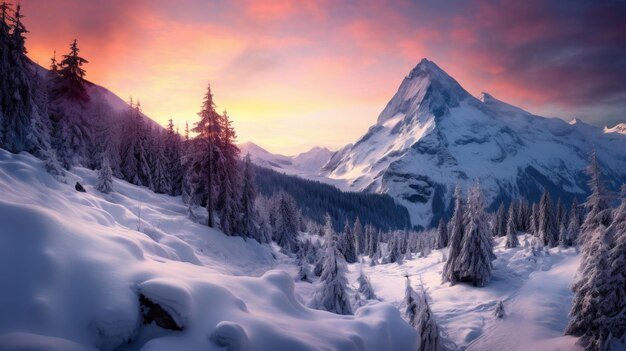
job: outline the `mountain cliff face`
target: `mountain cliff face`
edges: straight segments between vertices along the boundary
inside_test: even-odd
[[[414,225],[428,226],[436,223],[442,215],[450,211],[451,195],[456,182],[465,187],[476,179],[480,181],[487,199],[493,207],[519,197],[536,200],[545,188],[568,203],[574,197],[583,197],[586,192],[586,178],[583,172],[592,149],[597,151],[609,185],[615,189],[626,180],[626,135],[618,133],[607,133],[602,129],[579,122],[569,124],[560,119],[540,117],[503,102],[486,93],[474,98],[452,78],[432,62],[424,59],[405,77],[398,90],[368,132],[355,143],[347,146],[334,154],[322,170],[322,174],[335,184],[343,184],[349,190],[388,193],[408,208]]]

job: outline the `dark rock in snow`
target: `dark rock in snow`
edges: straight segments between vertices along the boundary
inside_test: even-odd
[[[83,192],[86,193],[86,191],[82,185],[78,182],[76,182],[75,186],[75,190],[79,192]]]
[[[149,324],[154,321],[156,325],[162,328],[169,330],[178,331],[182,331],[183,327],[178,325],[172,316],[158,304],[151,301],[142,294],[140,294],[139,300],[144,324]]]

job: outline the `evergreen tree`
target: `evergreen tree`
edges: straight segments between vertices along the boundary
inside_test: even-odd
[[[347,220],[344,229],[344,231],[340,239],[340,243],[339,247],[340,251],[343,255],[347,263],[356,263],[358,260],[358,256],[356,250],[356,241],[354,237],[353,232]]]
[[[244,159],[244,162],[242,178],[241,201],[240,207],[241,209],[242,235],[253,238],[262,243],[262,239],[257,228],[258,215],[255,206],[255,200],[257,196],[257,190],[255,180],[254,168],[251,162],[250,154],[247,154]]]
[[[374,258],[377,254],[379,252],[380,234],[373,226],[369,225],[366,227],[366,231],[368,238],[369,236],[368,242],[369,246],[367,252],[368,256],[370,256],[370,258]]]
[[[578,205],[575,199],[573,200],[569,216],[569,221],[567,227],[567,235],[568,245],[573,246],[578,245],[578,238],[580,230],[580,215],[578,209]]]
[[[418,316],[419,312],[418,305],[419,298],[413,288],[412,288],[410,280],[408,275],[406,275],[405,288],[405,294],[403,304],[405,307],[405,317],[410,325],[414,328],[418,326]]]
[[[485,207],[480,188],[477,182],[470,190],[468,198],[468,222],[457,261],[458,273],[461,281],[472,282],[474,286],[483,286],[488,283],[491,277],[493,268],[492,261],[495,257],[488,223],[486,218]]]
[[[143,119],[138,102],[136,106],[131,99],[125,116],[126,120],[122,136],[122,142],[120,150],[121,154],[120,158],[121,160],[120,170],[125,180],[136,185],[151,186],[152,182],[150,169],[148,161],[148,152],[146,142],[147,138]]]
[[[559,246],[562,248],[566,248],[569,246],[568,239],[567,230],[564,224],[565,223],[561,223],[559,229]]]
[[[503,303],[501,300],[498,300],[496,307],[496,308],[494,311],[494,316],[499,319],[503,318],[505,315],[505,313]]]
[[[457,184],[454,194],[455,203],[453,216],[450,222],[449,241],[449,249],[448,258],[444,266],[442,274],[442,281],[447,282],[456,283],[459,277],[457,268],[456,267],[456,263],[460,253],[463,241],[465,226],[464,218],[465,216],[465,206],[461,187]]]
[[[538,234],[541,241],[544,246],[555,247],[557,244],[557,230],[555,226],[555,221],[553,213],[554,210],[549,192],[544,191],[541,198],[539,206],[539,211]]]
[[[493,236],[496,237],[501,237],[506,235],[507,229],[507,218],[503,202],[500,204],[495,215],[493,229],[494,227]],[[513,203],[511,203],[510,207],[514,207]]]
[[[609,253],[609,259],[610,265],[609,276],[612,277],[611,291],[615,291],[615,296],[612,302],[611,312],[607,317],[606,326],[614,337],[619,339],[625,335],[626,331],[626,197],[623,197],[621,205],[616,209],[613,221],[608,229],[609,233],[614,239],[614,244]],[[608,297],[613,296],[610,293]]]
[[[422,291],[420,295],[421,301],[421,305],[419,308],[419,313],[416,319],[416,328],[420,337],[420,345],[419,350],[443,351],[447,349],[441,336],[441,331],[430,308],[425,291]]]
[[[320,277],[321,285],[314,294],[310,306],[317,309],[322,309],[333,313],[345,315],[351,315],[352,311],[347,290],[347,279],[345,275],[347,268],[344,260],[337,247],[337,243],[336,236],[333,229],[331,217],[327,214],[325,228],[325,237],[322,273]]]
[[[437,243],[436,248],[438,249],[442,249],[448,246],[448,232],[447,225],[443,218],[441,218],[437,229]]]
[[[286,251],[284,252],[295,252],[297,249],[298,238],[297,213],[295,202],[292,197],[282,192],[278,197],[274,206],[274,214],[273,237],[274,241]]]
[[[359,218],[357,217],[354,224],[353,235],[355,238],[356,246],[356,250],[357,254],[362,254],[366,253],[366,247],[364,247],[365,241],[365,233],[363,227]]]
[[[580,278],[573,286],[574,296],[571,309],[569,314],[570,318],[564,334],[580,336],[579,343],[587,350],[596,350],[600,351],[605,349],[605,343],[609,340],[611,333],[608,315],[612,316],[615,312],[614,308],[616,299],[615,292],[612,285],[611,266],[609,259],[609,253],[612,243],[610,232],[601,224],[591,233],[587,233],[587,240],[583,249],[583,255],[588,258],[581,261]]]
[[[602,226],[607,227],[611,221],[611,212],[609,203],[610,199],[601,178],[602,177],[599,163],[595,151],[591,154],[591,161],[586,171],[590,178],[588,185],[591,192],[583,206],[587,209],[587,213],[581,226],[580,239],[583,246],[587,235],[592,233],[598,228]]]
[[[216,207],[220,217],[220,227],[227,235],[235,235],[241,232],[240,217],[241,210],[239,206],[241,197],[241,182],[242,184],[240,165],[240,151],[235,143],[236,139],[236,133],[225,110],[219,119],[221,132],[218,145],[222,156],[222,167],[217,169],[218,180],[219,188]],[[297,224],[299,224],[299,217],[297,219]]]
[[[378,299],[374,292],[369,279],[361,270],[361,271],[357,280],[359,285],[358,290],[359,293],[367,300],[374,300]]]
[[[533,203],[532,207],[531,208],[530,227],[530,231],[534,236],[538,237],[539,233],[539,206],[537,203]]]
[[[105,156],[102,160],[100,169],[98,173],[98,177],[96,185],[96,189],[101,192],[105,193],[109,193],[113,191],[113,186],[112,171],[110,167],[108,158]]]
[[[180,195],[182,191],[184,172],[182,164],[182,152],[181,137],[174,129],[173,121],[170,117],[166,130],[164,146],[164,155],[167,180],[169,184],[168,189],[168,194],[172,196]]]
[[[509,209],[509,214],[507,223],[506,228],[506,241],[505,248],[514,248],[519,246],[519,243],[517,235],[517,229],[514,223],[514,217],[515,219],[514,213],[515,209],[512,205]]]

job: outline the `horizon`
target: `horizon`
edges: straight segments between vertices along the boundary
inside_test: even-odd
[[[181,131],[185,121],[195,122],[206,83],[211,83],[219,111],[227,110],[238,132],[238,143],[252,142],[273,153],[295,155],[320,145],[335,151],[362,136],[375,121],[408,72],[424,57],[434,62],[455,79],[474,97],[485,91],[501,100],[541,116],[561,118],[566,121],[576,118],[599,127],[612,126],[624,120],[626,67],[620,58],[626,54],[619,31],[624,25],[616,25],[625,9],[617,4],[590,4],[578,2],[555,2],[548,5],[532,2],[520,7],[505,1],[488,5],[470,2],[451,7],[429,3],[415,3],[408,1],[366,2],[356,9],[346,3],[315,3],[302,5],[291,1],[224,3],[186,2],[182,5],[114,2],[99,4],[68,0],[52,4],[38,0],[30,0],[23,3],[28,34],[27,47],[33,60],[46,68],[54,49],[58,57],[66,52],[71,39],[77,38],[82,55],[88,60],[86,78],[110,90],[125,100],[130,96],[141,100],[144,113],[163,126],[171,116]],[[79,19],[72,16],[68,6],[83,13]],[[467,14],[476,17],[476,22],[468,23]]]

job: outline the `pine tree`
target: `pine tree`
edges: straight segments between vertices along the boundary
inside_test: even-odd
[[[515,209],[512,205],[509,209],[509,214],[507,223],[506,228],[506,241],[505,248],[514,248],[519,246],[519,243],[517,235],[517,229],[514,223],[514,217],[515,219],[514,213]]]
[[[419,313],[416,319],[416,328],[420,337],[420,345],[419,350],[443,351],[447,349],[441,336],[441,331],[430,308],[425,291],[420,292],[421,304],[419,308]]]
[[[369,237],[368,242],[369,246],[368,247],[367,253],[370,258],[372,258],[372,262],[376,261],[373,259],[377,254],[379,251],[380,234],[379,233],[375,228],[370,225],[369,224],[366,228],[366,232],[368,237]],[[355,227],[356,229],[356,224]]]
[[[530,227],[530,233],[537,237],[539,232],[539,206],[537,203],[533,203],[531,208]]]
[[[465,216],[465,204],[464,204],[462,191],[459,185],[457,185],[454,194],[455,204],[453,216],[450,222],[449,241],[449,251],[448,258],[444,266],[442,274],[442,281],[447,282],[456,283],[459,278],[456,263],[460,253],[463,241],[465,226],[464,218]]]
[[[567,230],[564,224],[565,223],[561,223],[559,229],[559,247],[563,248],[567,248],[569,246],[568,239]]]
[[[34,148],[38,149],[40,145],[30,145],[28,137],[34,127],[33,118],[38,118],[34,98],[35,89],[30,66],[30,62],[26,55],[25,40],[24,34],[28,32],[24,26],[22,19],[21,8],[18,4],[13,15],[9,13],[11,9],[9,4],[3,3],[1,8],[3,20],[0,31],[0,46],[2,50],[0,68],[0,93],[1,97],[0,114],[2,121],[2,129],[0,146],[14,153]],[[9,28],[13,29],[10,33]]]
[[[357,216],[357,218],[354,224],[353,234],[355,238],[356,246],[356,250],[357,254],[365,254],[366,248],[364,247],[365,241],[365,233],[363,227],[359,218]]]
[[[361,271],[359,276],[357,280],[359,284],[358,291],[366,300],[375,300],[378,298],[377,297],[374,292],[369,279],[365,274]]]
[[[356,242],[352,230],[347,220],[346,222],[343,234],[341,235],[339,248],[345,259],[347,263],[356,263],[358,260],[356,249]]]
[[[486,218],[485,207],[482,197],[481,190],[477,182],[470,190],[468,198],[468,222],[461,247],[457,262],[458,273],[461,281],[472,282],[474,286],[484,286],[491,278],[493,266],[492,261],[495,257],[488,223]]]
[[[258,215],[255,206],[255,200],[257,196],[257,191],[254,170],[251,160],[250,154],[247,154],[244,159],[244,164],[242,178],[241,203],[240,202],[242,229],[242,235],[253,238],[262,243],[262,241],[257,228]]]
[[[555,221],[553,213],[554,210],[549,192],[544,191],[541,198],[539,206],[539,213],[538,234],[541,241],[544,246],[555,247],[557,244],[557,230],[555,226]]]
[[[608,229],[609,233],[614,239],[614,244],[609,253],[609,259],[610,265],[609,276],[612,277],[611,291],[615,291],[615,296],[612,302],[611,314],[607,315],[608,319],[605,323],[611,334],[618,339],[625,335],[626,331],[626,197],[623,197],[621,205],[616,209],[613,221]]]
[[[570,210],[569,219],[567,227],[567,235],[568,245],[573,246],[578,245],[578,238],[580,230],[580,215],[578,211],[578,205],[576,199],[574,199]]]
[[[314,294],[310,305],[312,308],[321,309],[337,314],[348,315],[352,315],[352,309],[347,291],[347,279],[345,275],[347,268],[344,260],[337,247],[337,243],[336,236],[333,229],[331,217],[327,214],[325,221],[325,229],[324,258],[322,272],[320,277],[321,285]]]
[[[501,237],[506,235],[507,229],[507,218],[503,202],[499,204],[494,220],[494,226],[493,237]],[[511,203],[510,207],[513,207],[513,203]]]
[[[496,309],[494,311],[494,316],[499,319],[503,318],[505,315],[505,313],[503,304],[504,303],[500,300],[499,299],[496,305]]]
[[[89,96],[86,90],[86,80],[84,79],[86,71],[81,67],[85,64],[89,62],[79,55],[79,49],[75,38],[70,45],[70,51],[68,54],[64,55],[62,60],[59,64],[58,77],[55,82],[52,92],[53,99],[64,98],[85,102],[89,100]]]
[[[437,243],[436,248],[438,249],[442,249],[448,246],[448,232],[447,225],[443,218],[441,218],[437,229]]]
[[[135,105],[131,99],[129,103],[129,108],[126,113],[126,124],[121,138],[122,144],[120,149],[121,155],[120,157],[121,161],[120,169],[124,179],[133,184],[146,186],[150,187],[152,183],[151,174],[148,159],[147,140],[145,127],[139,104]]]
[[[612,278],[610,274],[610,268],[609,253],[612,243],[610,232],[602,224],[591,233],[587,233],[587,240],[583,249],[583,254],[588,258],[581,261],[580,278],[573,286],[574,296],[571,309],[569,314],[570,318],[564,334],[580,336],[579,343],[587,350],[596,350],[600,351],[605,349],[605,343],[611,335],[611,331],[607,325],[608,317],[615,313],[615,292],[612,285]]]
[[[113,186],[112,171],[110,167],[108,157],[105,156],[102,160],[100,169],[98,173],[98,177],[96,185],[96,189],[101,192],[105,193],[109,193],[113,191]]]
[[[169,118],[166,130],[164,146],[164,154],[167,174],[167,178],[169,185],[169,190],[168,195],[175,196],[182,194],[184,171],[182,164],[182,151],[181,138],[177,131],[174,130],[174,126],[172,118]]]
[[[581,226],[580,239],[583,246],[587,235],[592,233],[601,226],[607,227],[611,221],[611,212],[609,204],[609,197],[601,178],[602,176],[599,163],[595,151],[591,154],[591,161],[586,171],[590,178],[588,185],[591,192],[583,206],[587,209],[587,213]]]
[[[410,325],[415,328],[418,324],[418,313],[419,315],[418,302],[419,298],[413,288],[412,288],[410,280],[408,275],[406,275],[405,288],[405,294],[403,304],[405,307],[405,311],[404,315]]]
[[[284,252],[296,252],[298,239],[297,212],[295,201],[292,197],[282,192],[278,197],[274,206],[274,211],[275,216],[273,228],[273,237],[274,241],[286,251]]]

